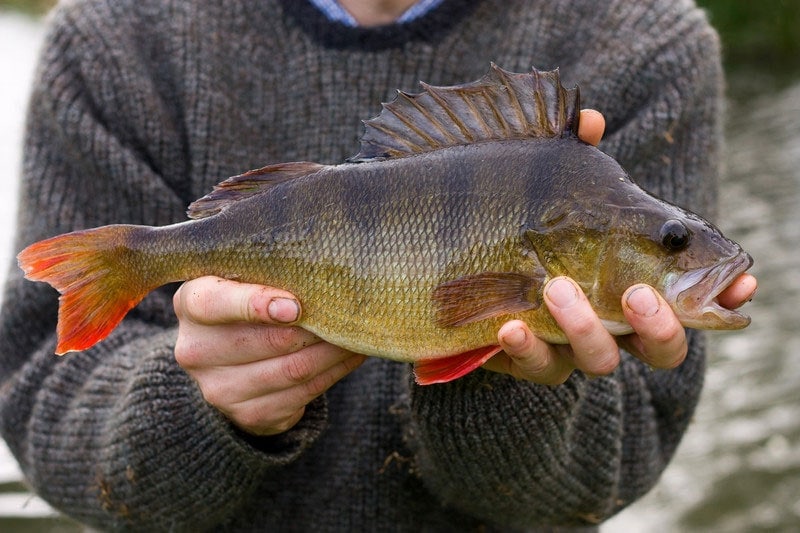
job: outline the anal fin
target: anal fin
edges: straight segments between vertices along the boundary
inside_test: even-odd
[[[499,346],[486,346],[466,352],[441,358],[422,359],[414,363],[415,379],[418,385],[427,385],[448,382],[464,376],[482,365],[489,359],[502,350]]]

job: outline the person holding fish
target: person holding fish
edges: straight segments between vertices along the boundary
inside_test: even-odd
[[[334,531],[591,529],[649,491],[668,464],[698,402],[706,362],[702,329],[736,329],[750,322],[738,309],[756,290],[750,256],[699,215],[713,216],[719,162],[721,77],[717,36],[691,2],[441,0],[208,2],[79,0],[56,7],[30,107],[18,235],[19,267],[9,275],[0,322],[0,428],[34,490],[61,511],[97,529]]]

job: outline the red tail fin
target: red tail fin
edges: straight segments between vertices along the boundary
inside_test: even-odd
[[[18,261],[28,280],[47,282],[61,293],[58,317],[58,342],[56,353],[60,355],[70,351],[79,351],[87,349],[106,337],[121,321],[130,309],[139,303],[152,287],[145,287],[140,273],[126,264],[123,255],[129,250],[125,245],[128,235],[136,227],[117,225],[65,234],[35,243],[18,253]]]

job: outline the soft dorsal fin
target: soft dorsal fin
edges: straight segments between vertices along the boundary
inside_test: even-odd
[[[512,73],[492,64],[488,73],[478,80],[470,83],[446,87],[436,87],[421,83],[423,91],[417,94],[411,94],[400,91],[392,102],[383,104],[383,109],[379,116],[364,122],[365,132],[361,140],[361,151],[350,160],[354,162],[399,157],[452,146],[492,140],[557,137],[567,134],[577,134],[580,104],[578,88],[566,89],[561,85],[558,69],[551,71],[539,71],[534,68],[530,73]]]
[[[310,162],[291,162],[266,166],[227,179],[215,186],[212,192],[190,204],[187,213],[190,219],[198,219],[215,215],[233,203],[256,195],[280,183],[293,179],[315,173],[326,166]]]

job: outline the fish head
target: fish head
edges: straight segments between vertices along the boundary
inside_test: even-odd
[[[657,233],[651,233],[650,238],[660,242],[667,259],[657,286],[684,326],[700,329],[741,329],[750,324],[750,317],[736,310],[723,307],[718,303],[718,296],[731,285],[733,281],[752,266],[754,260],[739,244],[725,237],[719,229],[699,216],[675,206],[670,206],[675,213],[673,217],[662,220]]]
[[[701,329],[740,329],[750,324],[750,318],[736,310],[728,309],[719,304],[717,297],[754,263],[740,245],[724,236],[720,230],[699,215],[652,196],[634,183],[613,158],[591,154],[592,162],[575,171],[574,175],[586,174],[563,187],[565,193],[551,203],[548,209],[539,213],[535,228],[527,233],[527,240],[549,277],[564,275],[571,277],[581,286],[598,314],[609,326],[613,334],[631,332],[622,312],[621,299],[628,287],[644,282],[660,292],[685,327]]]
[[[614,220],[608,232],[603,254],[597,265],[598,277],[594,284],[604,287],[597,292],[607,297],[620,295],[630,286],[636,283],[648,283],[660,292],[684,326],[699,329],[729,330],[745,328],[750,322],[750,317],[736,310],[725,308],[718,303],[718,296],[740,275],[752,266],[754,260],[739,244],[725,237],[716,226],[696,214],[651,196],[646,194],[631,205],[617,207],[612,216]]]

